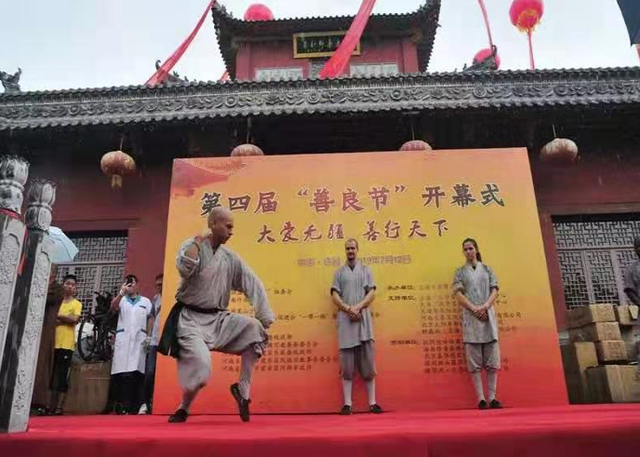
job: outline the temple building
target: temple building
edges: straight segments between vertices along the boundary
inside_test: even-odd
[[[152,295],[154,276],[162,271],[172,163],[175,157],[228,156],[234,147],[247,142],[259,146],[266,155],[396,150],[407,140],[422,139],[445,155],[446,149],[528,147],[559,331],[564,329],[565,309],[590,303],[627,303],[622,288],[622,270],[633,259],[632,238],[640,232],[640,132],[636,126],[640,113],[640,68],[607,68],[429,73],[428,67],[438,25],[440,0],[428,0],[414,13],[373,15],[342,78],[318,79],[317,74],[348,28],[354,17],[336,17],[247,21],[234,18],[218,3],[211,12],[230,82],[171,82],[156,87],[136,86],[0,94],[0,152],[24,155],[32,162],[31,176],[49,176],[59,183],[53,223],[72,235],[81,249],[75,263],[60,270],[60,274],[73,270],[83,278],[80,300],[91,304],[93,290],[117,290],[125,272],[139,275],[145,294]],[[124,178],[121,190],[114,190],[100,168],[100,159],[108,150],[124,150],[136,160],[137,175]],[[579,147],[581,160],[562,167],[540,161],[540,149],[555,137],[572,139]]]

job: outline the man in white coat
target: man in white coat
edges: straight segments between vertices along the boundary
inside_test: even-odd
[[[114,392],[116,404],[120,403],[123,413],[130,414],[136,414],[140,407],[145,370],[146,350],[150,344],[150,318],[153,312],[153,306],[149,299],[138,294],[138,278],[134,275],[128,275],[119,293],[113,300],[111,304],[111,310],[118,313],[118,320],[111,372],[113,381],[117,387]]]

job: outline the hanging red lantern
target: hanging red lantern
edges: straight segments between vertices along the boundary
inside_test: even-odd
[[[535,69],[535,64],[533,55],[532,38],[532,33],[536,26],[539,24],[544,12],[544,7],[543,0],[514,0],[510,8],[509,13],[512,24],[517,27],[520,31],[527,34],[529,43],[530,65],[531,69]]]
[[[426,142],[421,140],[413,140],[406,142],[400,147],[399,151],[407,152],[414,151],[432,151],[432,147]]]
[[[540,153],[540,162],[547,163],[553,165],[569,165],[575,162],[578,157],[578,148],[575,142],[569,139],[561,138],[556,138],[543,147]]]
[[[242,144],[236,147],[232,150],[230,155],[233,157],[256,156],[261,156],[265,153],[257,146],[252,144],[246,143],[248,144]]]
[[[476,53],[473,59],[473,64],[475,65],[479,63],[492,56],[495,62],[495,70],[499,69],[501,60],[496,50],[495,54],[493,48],[484,48]]]
[[[136,164],[133,158],[129,155],[120,150],[117,150],[106,153],[101,159],[100,165],[104,174],[111,177],[111,188],[122,188],[122,177],[135,173],[136,169]]]
[[[249,6],[244,15],[244,21],[269,21],[274,20],[274,16],[271,10],[264,4],[257,3]]]

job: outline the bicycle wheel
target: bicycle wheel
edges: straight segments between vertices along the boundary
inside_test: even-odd
[[[106,318],[101,326],[99,334],[99,345],[100,351],[99,355],[101,360],[106,361],[111,361],[113,354],[113,349],[115,344],[116,330],[110,326]]]
[[[88,316],[80,323],[78,342],[78,352],[81,358],[86,362],[92,361],[98,348],[98,328],[94,316]]]

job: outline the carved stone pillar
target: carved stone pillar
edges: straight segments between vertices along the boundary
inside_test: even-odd
[[[25,216],[25,222],[29,232],[25,242],[22,270],[17,280],[11,315],[11,327],[9,331],[0,372],[0,432],[16,432],[25,431],[27,427],[43,322],[46,298],[52,262],[50,254],[51,244],[46,235],[52,219],[52,206],[55,201],[56,187],[53,182],[46,180],[33,180],[28,191],[28,204]]]
[[[24,185],[28,177],[29,163],[20,157],[14,156],[2,156],[0,160],[0,364],[2,361],[7,335],[16,282],[25,234],[26,228],[20,217],[23,198]]]

